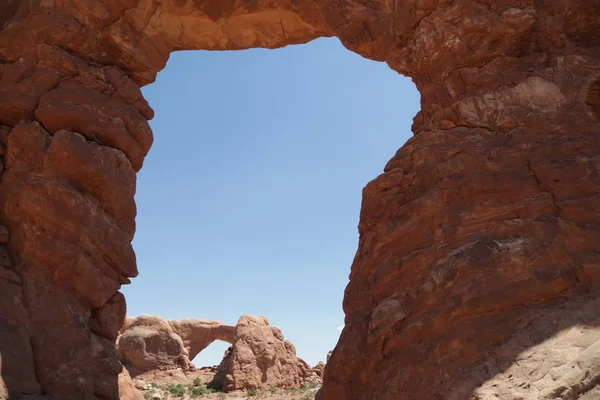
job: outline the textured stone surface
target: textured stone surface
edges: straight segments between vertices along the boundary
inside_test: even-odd
[[[244,315],[239,320],[235,328],[235,336],[233,345],[227,351],[214,378],[208,386],[228,392],[238,390],[277,388],[298,388],[303,382],[317,381],[318,377],[304,361],[296,357],[296,349],[290,341],[285,340],[280,329],[270,326],[266,318]]]
[[[144,400],[144,396],[140,392],[135,386],[131,377],[125,368],[119,375],[119,400]]]
[[[322,361],[320,361],[312,368],[314,373],[316,374],[316,376],[322,379],[323,377],[326,364]]]
[[[414,136],[388,164],[383,174],[365,187],[359,230],[360,239],[344,301],[345,328],[326,368],[320,399],[418,399],[562,396],[594,397],[594,342],[598,336],[597,283],[599,279],[600,129],[600,2],[585,0],[402,0],[398,1],[182,0],[7,0],[0,7],[0,225],[9,232],[0,231],[1,325],[2,379],[12,393],[66,399],[117,398],[120,367],[113,344],[124,307],[117,290],[138,274],[131,242],[135,229],[135,177],[153,140],[147,121],[154,115],[138,89],[153,80],[173,50],[271,48],[336,35],[347,48],[413,78],[421,94],[422,109],[413,122]],[[564,354],[551,359],[549,376],[532,373],[518,382],[510,374],[525,353],[529,359],[541,359],[554,339]],[[571,327],[586,327],[586,340],[574,340]],[[582,370],[552,379],[563,367]],[[526,363],[532,371],[546,371],[542,365]]]
[[[117,354],[120,360],[134,377],[139,374],[153,369],[172,368],[188,369],[190,365],[189,355],[183,344],[182,338],[175,334],[167,321],[159,317],[149,316],[142,316],[137,318],[123,334],[119,336],[117,344]]]
[[[202,350],[216,340],[221,340],[233,344],[235,327],[215,321],[196,319],[174,320],[168,321],[159,316],[143,315],[127,321],[126,328],[119,337],[117,343],[117,354],[120,360],[134,377],[141,374],[155,370],[166,370],[179,369],[186,371],[192,368],[191,360]]]
[[[90,324],[90,328],[93,332],[110,340],[115,341],[118,335],[119,329],[124,323],[126,316],[126,308],[125,297],[119,292],[118,292],[100,308],[93,310]]]
[[[191,361],[203,350],[209,345],[216,340],[223,341],[232,344],[235,339],[235,326],[226,324],[216,321],[197,319],[185,319],[181,320],[169,320],[169,323],[175,333],[182,338],[184,346],[188,352]]]
[[[20,279],[17,274],[6,268],[0,267],[0,361],[2,369],[2,379],[7,387],[15,391],[27,393],[39,393],[40,387],[35,376],[34,365],[34,360],[30,342],[29,329],[29,324],[25,307],[23,303],[22,293],[20,285]]]
[[[536,328],[517,333],[501,347],[501,351],[506,354],[518,353],[517,362],[509,364],[500,358],[479,367],[488,368],[500,372],[498,376],[485,382],[482,386],[475,390],[474,399],[521,399],[526,400],[583,399],[597,399],[600,388],[600,340],[597,330],[587,326],[577,325],[576,321],[581,321],[581,316],[593,322],[600,302],[596,301],[590,303],[572,302],[567,309],[549,310],[542,315],[537,315],[535,319]],[[564,328],[549,339],[541,343],[536,340],[536,335],[548,335],[548,331]],[[570,316],[564,312],[570,312]]]
[[[390,399],[400,396],[407,399],[442,398],[468,399],[473,390],[510,366],[530,347],[543,343],[573,325],[590,326],[590,337],[600,340],[597,307],[587,308],[589,312],[572,314],[567,305],[597,301],[599,224],[598,217],[598,137],[590,131],[575,135],[559,127],[553,132],[535,135],[525,129],[506,134],[480,129],[454,128],[453,144],[445,132],[425,132],[411,140],[386,167],[387,172],[369,184],[365,190],[360,230],[361,242],[345,297],[346,325],[325,372],[324,398],[360,397]],[[542,320],[539,315],[555,313],[555,320]],[[523,339],[509,347],[505,345],[517,335]],[[556,360],[567,360],[571,357],[564,354]]]

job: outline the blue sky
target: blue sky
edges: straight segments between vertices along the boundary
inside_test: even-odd
[[[140,276],[123,289],[128,301],[128,315],[157,314],[169,319],[192,318],[216,319],[234,325],[241,314],[264,315],[296,345],[298,355],[313,365],[335,347],[343,320],[342,299],[358,240],[357,227],[363,186],[382,172],[384,165],[410,136],[410,124],[419,107],[419,96],[412,82],[389,69],[385,64],[367,60],[345,49],[337,39],[320,39],[308,44],[275,50],[258,49],[232,52],[180,52],[173,54],[165,70],[159,74],[157,81],[142,91],[157,114],[151,124],[156,140],[138,177],[137,204],[137,232],[134,242]],[[195,359],[196,366],[219,364],[227,345],[215,342]]]

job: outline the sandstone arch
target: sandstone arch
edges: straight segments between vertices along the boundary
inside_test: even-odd
[[[117,341],[117,354],[120,360],[132,376],[153,370],[180,368],[186,371],[190,369],[191,361],[203,350],[216,340],[224,341],[230,344],[234,343],[236,326],[224,324],[220,322],[200,319],[166,320],[162,317],[149,315],[142,315],[127,320]]]
[[[196,319],[186,319],[182,320],[174,320],[169,322],[175,333],[182,337],[184,342],[184,346],[188,349],[190,360],[192,360],[203,350],[216,340],[218,340],[233,344],[235,335],[235,326],[222,324],[216,321],[207,321]]]
[[[44,393],[54,398],[116,398],[119,370],[112,341],[123,317],[124,301],[118,288],[138,274],[131,242],[135,228],[134,179],[153,140],[146,120],[153,116],[138,87],[152,81],[172,51],[184,49],[233,49],[262,46],[270,48],[336,35],[346,47],[366,57],[387,62],[394,70],[412,77],[421,93],[422,107],[413,124],[414,137],[389,161],[384,173],[364,188],[359,247],[345,294],[346,327],[326,369],[321,399],[484,398],[490,386],[527,398],[556,398],[550,381],[541,387],[502,376],[522,354],[529,354],[529,370],[559,374],[543,364],[550,338],[562,340],[566,362],[592,371],[594,344],[600,337],[597,326],[600,228],[599,191],[600,120],[590,109],[588,89],[600,76],[600,3],[587,0],[398,0],[320,0],[308,2],[295,0],[6,0],[0,8],[0,156],[0,224],[9,228],[0,235],[0,317],[2,376],[13,395]],[[562,386],[576,397],[592,389],[597,380],[583,382],[571,377]]]

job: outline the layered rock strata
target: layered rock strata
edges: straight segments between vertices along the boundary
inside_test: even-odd
[[[138,274],[131,242],[135,229],[135,177],[153,140],[147,121],[153,115],[138,88],[153,81],[172,50],[271,48],[336,35],[347,48],[413,78],[421,94],[422,111],[415,118],[413,138],[389,161],[384,173],[364,188],[360,239],[344,301],[347,324],[326,368],[320,399],[484,399],[496,394],[531,399],[591,396],[597,381],[595,350],[597,341],[600,222],[600,100],[600,3],[586,0],[465,0],[339,1],[103,0],[7,0],[0,7],[0,226],[0,317],[3,396],[42,395],[58,399],[117,399],[120,366],[113,345],[125,315],[125,302],[118,289]],[[518,379],[511,373],[521,366],[534,372]]]

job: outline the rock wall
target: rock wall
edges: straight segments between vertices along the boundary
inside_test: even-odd
[[[125,302],[117,290],[138,274],[131,242],[135,229],[135,177],[153,140],[147,121],[153,115],[138,88],[153,81],[172,50],[270,48],[336,35],[347,48],[369,58],[387,62],[395,71],[412,77],[421,93],[422,111],[415,117],[413,138],[391,159],[382,175],[365,187],[360,225],[360,240],[344,302],[347,324],[326,368],[320,399],[487,399],[493,393],[530,399],[590,396],[597,381],[598,299],[600,224],[600,108],[600,2],[585,0],[400,0],[323,0],[304,2],[288,0],[123,0],[7,0],[0,7],[0,146],[0,220],[0,234],[0,348],[4,397],[37,394],[63,399],[117,399],[120,370],[113,344],[125,314]],[[521,366],[534,373],[516,379],[512,372]],[[580,369],[582,375],[561,373],[565,368]],[[548,377],[561,375],[568,384]]]
[[[2,375],[16,392],[34,394],[40,391],[63,398],[82,398],[95,395],[99,398],[116,398],[117,376],[122,368],[114,353],[114,341],[125,316],[125,299],[117,290],[138,273],[131,243],[135,228],[135,169],[126,152],[113,147],[127,142],[133,151],[148,151],[152,136],[142,112],[148,113],[137,85],[116,68],[89,64],[54,46],[44,44],[35,48],[31,54],[1,65],[2,97],[0,104],[0,123],[4,124],[5,169],[0,186],[0,221],[10,229],[7,260],[12,259],[11,276],[18,275],[10,281],[16,287],[11,290],[20,296],[23,310],[19,313],[10,300],[2,303],[20,316],[9,319],[3,331],[8,331],[7,344],[14,351],[12,332],[17,332],[23,347],[15,359],[33,359],[26,363],[17,362],[19,373],[15,375],[3,365]],[[129,132],[133,130],[144,146],[140,145]],[[8,353],[2,349],[3,358]]]

